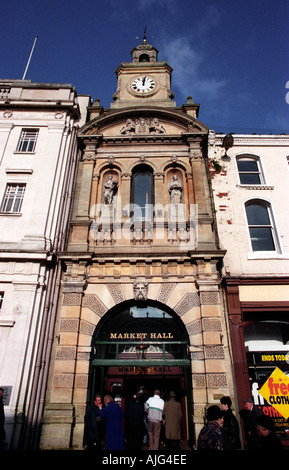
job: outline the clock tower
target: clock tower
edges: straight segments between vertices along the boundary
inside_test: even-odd
[[[156,383],[167,395],[175,389],[182,407],[182,440],[190,446],[202,427],[205,407],[218,399],[218,394],[233,395],[225,315],[220,290],[220,269],[225,252],[219,247],[208,168],[209,128],[198,119],[199,106],[190,97],[185,104],[177,107],[171,88],[172,68],[164,61],[158,61],[158,50],[149,44],[144,36],[143,42],[133,49],[131,63],[122,62],[116,70],[117,90],[110,108],[102,108],[97,100],[88,107],[88,121],[78,130],[79,158],[65,249],[58,255],[64,265],[58,307],[54,347],[42,429],[41,449],[81,448],[86,437],[83,418],[86,407],[98,392],[101,396],[109,392],[124,410],[140,384],[152,394]]]
[[[121,108],[135,106],[151,105],[165,107],[175,107],[176,103],[173,101],[174,95],[171,90],[171,74],[173,70],[166,61],[158,62],[158,50],[147,42],[145,35],[143,42],[131,51],[132,58],[132,62],[122,62],[115,71],[117,78],[117,90],[113,97],[114,101],[111,105],[111,108]]]

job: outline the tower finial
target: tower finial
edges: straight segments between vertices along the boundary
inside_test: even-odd
[[[146,39],[146,27],[145,25],[144,33],[143,42],[144,42],[148,41]]]

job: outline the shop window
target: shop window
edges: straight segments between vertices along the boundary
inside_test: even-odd
[[[267,203],[260,201],[253,201],[246,204],[246,210],[248,225],[252,247],[253,251],[276,251],[275,234],[275,230],[273,224],[272,218],[271,209]]]
[[[132,176],[131,202],[133,206],[134,220],[137,221],[152,221],[153,217],[153,174],[152,170],[149,166],[145,165],[138,165],[134,170]]]
[[[248,156],[244,156],[238,157],[237,161],[237,165],[239,174],[240,182],[242,184],[257,185],[265,183],[263,174],[261,168],[260,160],[258,157]]]

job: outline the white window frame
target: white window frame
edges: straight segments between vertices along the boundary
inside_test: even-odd
[[[39,128],[23,128],[21,132],[20,138],[17,147],[16,152],[23,153],[35,153],[36,144],[38,139],[39,132]]]
[[[1,208],[1,214],[20,214],[26,190],[26,183],[7,183],[4,196],[2,201]],[[7,210],[10,205],[11,202],[11,206],[9,210]]]
[[[279,240],[277,234],[277,229],[274,220],[272,207],[270,202],[260,199],[250,199],[245,202],[244,206],[248,235],[252,252],[256,256],[264,254],[274,254],[281,253]],[[274,250],[257,250],[253,248],[252,238],[250,232],[250,227],[262,227],[261,225],[250,225],[248,221],[247,212],[247,206],[252,205],[252,204],[259,205],[265,207],[267,211],[270,223],[270,224],[263,227],[268,228],[270,227],[274,246]]]
[[[236,163],[238,174],[240,185],[245,186],[264,185],[266,184],[263,169],[261,164],[260,157],[252,154],[241,154],[236,157]],[[238,162],[244,160],[249,160],[254,161],[257,165],[258,171],[255,172],[251,171],[245,171],[239,170],[238,163]],[[260,182],[256,183],[242,183],[241,180],[241,174],[258,174]]]

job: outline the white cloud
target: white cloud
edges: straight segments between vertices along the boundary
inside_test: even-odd
[[[173,88],[177,88],[184,97],[191,95],[193,99],[199,101],[205,94],[208,99],[213,100],[219,98],[220,94],[225,88],[228,82],[226,80],[213,77],[208,78],[208,74],[202,69],[206,62],[205,51],[204,53],[186,37],[178,37],[178,38],[165,41],[164,42],[161,47],[163,55],[168,63],[173,65],[174,70],[173,75]]]

